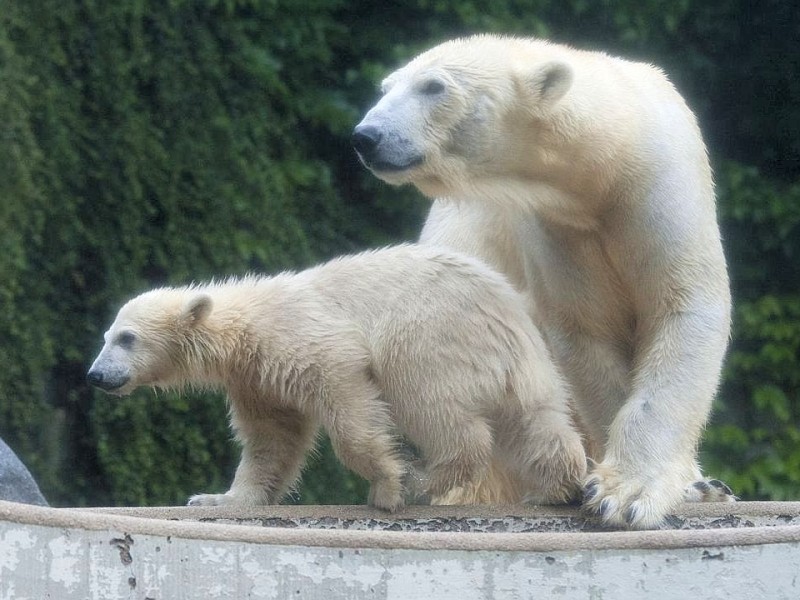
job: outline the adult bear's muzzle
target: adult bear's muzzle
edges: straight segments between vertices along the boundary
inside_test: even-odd
[[[377,173],[382,172],[387,173],[404,171],[417,166],[423,162],[423,156],[416,150],[411,142],[390,129],[387,133],[377,126],[363,122],[355,127],[352,137],[352,143],[363,164],[372,171]]]
[[[110,392],[120,388],[126,384],[130,378],[128,375],[117,374],[117,375],[107,373],[98,368],[91,368],[87,374],[87,382],[91,385],[103,390],[103,391]]]
[[[370,162],[382,137],[380,130],[376,127],[372,125],[359,124],[355,128],[352,135],[352,144],[356,151],[364,162]]]

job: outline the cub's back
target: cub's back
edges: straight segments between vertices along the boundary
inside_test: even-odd
[[[444,319],[447,314],[455,313],[465,316],[479,310],[486,312],[516,313],[501,318],[524,318],[523,301],[503,277],[478,260],[449,250],[429,246],[409,244],[381,249],[339,258],[303,273],[298,277],[307,277],[323,304],[328,303],[330,310],[361,323],[367,329],[374,327],[378,321],[396,319],[425,322]]]

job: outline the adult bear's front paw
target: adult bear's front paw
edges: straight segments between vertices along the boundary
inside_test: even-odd
[[[685,488],[684,497],[684,501],[689,502],[733,502],[738,499],[728,485],[717,479],[702,479],[693,482]]]
[[[628,474],[619,466],[599,463],[585,480],[583,488],[584,497],[583,502],[585,509],[601,518],[603,523],[611,526],[635,529],[654,529],[661,525],[665,516],[680,502],[683,491],[681,485],[669,485],[666,481],[655,479],[643,480],[636,474]]]

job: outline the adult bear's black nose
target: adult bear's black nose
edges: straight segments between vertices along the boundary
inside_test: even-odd
[[[358,125],[354,130],[352,137],[352,143],[355,149],[363,159],[368,160],[374,153],[381,139],[381,132],[377,127],[370,125]]]
[[[96,370],[90,370],[87,374],[87,382],[92,385],[98,387],[103,388],[104,382],[104,377],[102,371]]]
[[[87,374],[87,382],[93,386],[105,391],[111,391],[120,387],[126,383],[128,379],[127,377],[121,378],[107,377],[101,369],[91,369]]]

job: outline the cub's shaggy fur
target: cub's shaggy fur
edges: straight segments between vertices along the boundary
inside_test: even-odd
[[[89,381],[111,393],[126,394],[139,386],[176,387],[187,385],[223,387],[229,394],[233,427],[244,451],[233,483],[228,493],[194,495],[191,505],[259,505],[278,502],[297,478],[320,425],[327,431],[339,460],[371,483],[369,503],[390,511],[404,504],[403,478],[408,466],[397,450],[397,432],[416,446],[425,462],[434,503],[470,495],[464,491],[479,486],[491,463],[501,465],[516,499],[558,503],[575,496],[586,469],[582,443],[572,423],[567,393],[541,338],[528,317],[521,299],[505,280],[477,260],[435,248],[408,245],[341,258],[307,271],[150,291],[125,304],[105,336],[105,345],[88,373]]]

